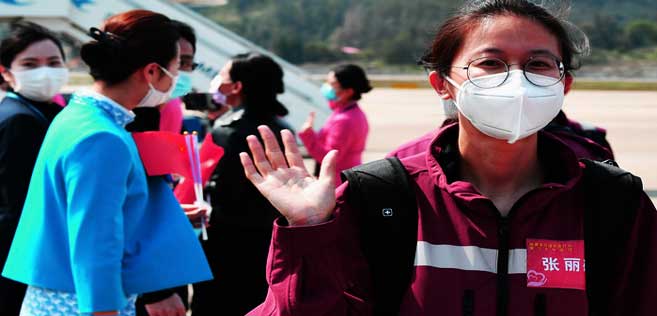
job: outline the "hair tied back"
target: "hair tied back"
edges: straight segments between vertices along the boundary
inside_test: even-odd
[[[101,43],[120,43],[123,39],[123,38],[110,32],[103,31],[95,27],[90,27],[88,35],[97,41]]]

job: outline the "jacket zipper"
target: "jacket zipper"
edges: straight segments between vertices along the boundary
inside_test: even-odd
[[[508,233],[509,229],[508,218],[503,217],[499,217],[498,224],[498,237],[499,245],[497,261],[497,316],[507,316],[508,312],[508,298],[509,294],[508,275],[509,247],[509,240]]]
[[[509,219],[515,214],[516,210],[526,199],[540,189],[534,189],[521,197],[515,202],[506,217],[503,217],[493,204],[493,208],[498,216],[498,246],[497,269],[497,297],[496,316],[508,316],[509,294],[508,269],[509,257]]]

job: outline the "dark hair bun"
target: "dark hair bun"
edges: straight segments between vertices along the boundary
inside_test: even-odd
[[[332,70],[334,73],[337,80],[342,88],[348,89],[350,88],[354,90],[354,95],[353,100],[359,100],[362,94],[366,93],[372,90],[372,88],[364,70],[360,66],[353,64],[345,64],[337,67]]]
[[[277,99],[278,94],[284,93],[284,73],[280,65],[270,57],[259,53],[252,52],[236,55],[231,58],[232,64],[229,74],[232,81],[242,83],[242,95],[244,99],[244,105],[248,107],[251,111],[267,114],[274,114],[280,116],[286,115],[288,111]]]
[[[116,48],[111,47],[108,43],[95,41],[84,44],[81,48],[80,55],[83,61],[89,66],[92,77],[100,79],[110,79],[111,69],[116,69],[116,64],[118,57],[118,52]]]
[[[101,30],[96,28],[90,28],[89,35],[94,40],[82,46],[80,54],[84,62],[89,66],[91,76],[98,81],[103,81],[110,85],[117,84],[129,78],[131,74],[150,63],[156,63],[163,67],[168,67],[169,63],[175,58],[177,51],[177,42],[179,38],[179,34],[169,18],[161,14],[144,10],[133,10],[112,16],[106,20]]]

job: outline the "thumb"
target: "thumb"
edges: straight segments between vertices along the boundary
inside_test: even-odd
[[[320,180],[328,180],[331,185],[335,186],[336,178],[336,159],[338,151],[336,150],[332,150],[322,159],[319,177]]]
[[[308,122],[312,124],[314,123],[316,113],[313,111],[309,113]]]

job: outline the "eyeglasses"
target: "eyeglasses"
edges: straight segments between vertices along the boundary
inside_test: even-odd
[[[508,64],[499,58],[483,57],[470,61],[467,66],[451,66],[455,68],[466,70],[468,79],[476,86],[485,89],[498,87],[505,83],[509,76],[510,67],[518,64]],[[546,87],[554,85],[561,81],[565,75],[565,68],[561,60],[551,55],[537,55],[529,58],[522,67],[523,73],[526,79],[531,83],[540,87]],[[486,77],[491,76],[485,80],[475,80],[478,78]],[[506,74],[505,76],[493,76],[491,75]]]
[[[181,58],[179,65],[179,68],[182,69],[191,69],[192,71],[196,70],[199,66],[199,63],[193,62],[192,60],[188,60],[184,59]]]

